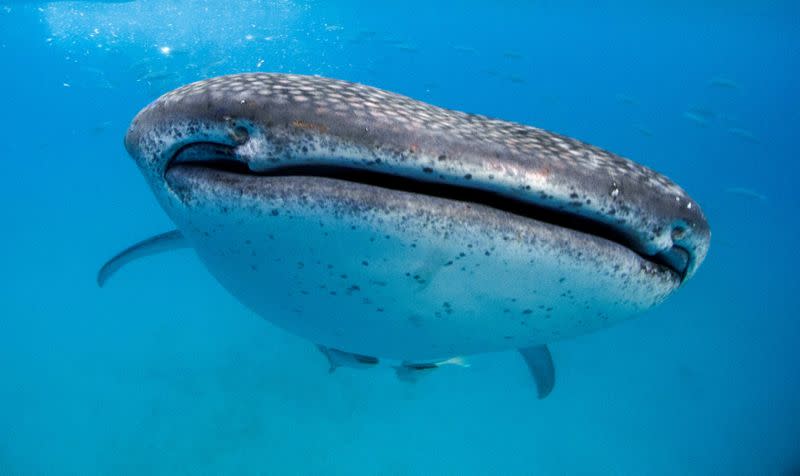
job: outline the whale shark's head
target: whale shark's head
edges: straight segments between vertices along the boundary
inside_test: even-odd
[[[498,222],[516,222],[515,234],[503,238],[509,243],[524,243],[531,249],[563,250],[577,271],[615,276],[623,289],[632,277],[653,285],[635,287],[637,293],[652,293],[648,302],[658,302],[692,276],[701,264],[709,247],[710,229],[699,206],[675,183],[646,167],[584,143],[535,128],[481,116],[443,109],[368,86],[318,77],[261,73],[224,76],[191,84],[164,95],[137,115],[124,142],[169,214],[179,223],[189,223],[194,209],[215,202],[220,213],[242,206],[241,197],[261,197],[280,213],[280,204],[295,198],[295,213],[302,214],[302,204],[322,201],[339,210],[379,210],[385,215],[403,216],[407,227],[430,228],[430,233],[448,233],[428,223],[467,223],[475,229],[495,233]],[[424,214],[427,221],[413,221]]]

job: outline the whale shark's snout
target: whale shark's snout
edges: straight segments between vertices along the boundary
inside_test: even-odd
[[[407,197],[434,198],[476,204],[607,241],[637,255],[642,261],[675,274],[680,284],[693,275],[707,254],[711,231],[699,206],[675,183],[648,168],[588,144],[536,128],[476,115],[443,109],[399,95],[358,84],[312,76],[255,73],[225,76],[194,83],[166,94],[138,114],[127,133],[125,144],[162,200],[185,202],[197,197],[198,189],[226,181],[233,190],[252,186],[254,178],[269,179],[272,184],[295,177],[337,180],[339,194],[350,187],[371,190],[374,203],[393,191],[405,192]]]

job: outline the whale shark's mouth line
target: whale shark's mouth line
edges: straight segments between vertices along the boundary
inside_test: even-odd
[[[255,177],[311,177],[332,179],[347,183],[356,183],[372,187],[481,205],[522,217],[610,241],[637,255],[644,260],[677,275],[680,281],[684,281],[690,253],[679,247],[675,247],[667,253],[648,255],[640,252],[627,236],[607,223],[571,213],[567,210],[550,208],[534,203],[517,199],[486,189],[424,180],[420,178],[396,174],[383,170],[368,170],[345,165],[320,164],[310,163],[287,165],[279,165],[267,170],[252,170],[243,160],[237,160],[233,148],[227,145],[213,143],[197,142],[186,145],[177,151],[169,161],[164,173],[171,169],[183,167],[199,168],[236,175]]]

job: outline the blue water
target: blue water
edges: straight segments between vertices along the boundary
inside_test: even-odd
[[[800,11],[795,2],[467,1],[433,2],[317,1],[140,0],[128,3],[41,3],[0,0],[0,156],[3,164],[0,199],[0,474],[677,474],[800,474],[800,323],[798,319],[798,186],[797,128],[800,123]],[[101,291],[94,282],[96,270],[110,255],[139,239],[172,228],[122,146],[122,136],[135,112],[162,93],[185,83],[213,75],[254,70],[316,74],[367,83],[440,105],[527,123],[576,137],[637,160],[675,179],[703,206],[714,232],[709,257],[694,279],[662,306],[615,328],[551,345],[559,376],[553,395],[539,402],[523,363],[512,353],[475,356],[469,369],[447,368],[413,386],[396,380],[391,370],[327,372],[327,363],[311,344],[271,326],[225,293],[188,250],[136,262]]]

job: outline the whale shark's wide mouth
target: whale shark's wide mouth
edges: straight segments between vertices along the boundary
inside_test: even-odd
[[[208,142],[195,142],[184,146],[177,151],[167,163],[164,171],[166,182],[170,183],[170,171],[181,169],[203,170],[215,175],[277,178],[282,177],[301,177],[340,180],[345,187],[347,183],[363,185],[374,188],[377,195],[383,190],[393,190],[411,194],[470,203],[485,206],[539,223],[544,223],[609,242],[674,275],[679,283],[685,279],[690,259],[690,252],[676,245],[668,251],[652,255],[644,254],[624,233],[607,223],[572,213],[567,210],[557,209],[503,195],[487,188],[482,188],[480,182],[474,181],[474,186],[447,184],[405,175],[385,170],[369,170],[346,165],[335,165],[310,162],[290,165],[283,164],[267,170],[252,170],[246,162],[237,158],[232,146]]]

